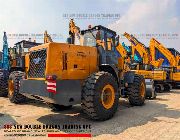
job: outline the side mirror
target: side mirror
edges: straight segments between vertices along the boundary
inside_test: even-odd
[[[119,44],[119,34],[116,38],[115,36],[115,46],[118,46]]]

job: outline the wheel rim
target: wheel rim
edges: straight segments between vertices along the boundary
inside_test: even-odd
[[[144,97],[145,95],[145,87],[144,83],[141,83],[140,88],[140,93],[141,97]]]
[[[113,106],[115,98],[115,93],[114,88],[110,85],[109,84],[105,86],[102,91],[101,97],[102,105],[105,107],[103,108],[109,109]]]
[[[8,87],[9,95],[12,96],[14,92],[14,84],[13,80],[9,80],[8,83]]]

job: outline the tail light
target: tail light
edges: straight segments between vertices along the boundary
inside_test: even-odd
[[[55,75],[48,75],[47,77],[46,75],[46,80],[56,80],[57,76]]]
[[[150,54],[149,59],[151,63],[152,60],[152,56]]]
[[[55,75],[48,75],[50,76],[46,76],[47,84],[47,90],[48,92],[56,94],[56,80],[57,76]]]

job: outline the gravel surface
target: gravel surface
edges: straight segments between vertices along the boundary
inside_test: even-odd
[[[91,139],[99,139],[112,140],[116,139],[125,140],[172,140],[180,140],[180,90],[173,90],[168,93],[159,93],[156,100],[146,100],[146,104],[140,107],[131,106],[128,101],[124,99],[120,99],[120,104],[117,112],[113,118],[107,121],[101,122],[94,121],[86,119],[81,110],[81,106],[74,106],[72,109],[65,111],[54,112],[43,103],[35,101],[29,101],[28,103],[19,105],[10,103],[7,98],[0,97],[0,140],[14,140],[14,137],[8,137],[3,135],[8,134],[3,130],[4,124],[22,124],[20,125],[29,124],[41,124],[39,125],[48,124],[54,125],[73,124],[84,124],[91,125],[91,133],[93,137]],[[27,137],[15,137],[18,139],[27,140],[36,139],[40,140],[49,139],[56,139],[58,138],[38,137]],[[65,138],[68,139],[75,139],[77,138]],[[77,133],[74,129],[72,132]],[[65,131],[61,131],[61,133],[65,133]],[[84,138],[85,140],[90,138]],[[83,138],[78,138],[77,139],[83,139]]]

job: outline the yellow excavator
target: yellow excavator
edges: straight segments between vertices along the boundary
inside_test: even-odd
[[[152,61],[151,56],[147,47],[136,39],[133,35],[131,35],[126,32],[123,34],[131,43],[132,58],[133,57],[134,57],[136,52],[138,52],[138,53],[142,59],[141,65],[143,65],[143,68],[141,69],[148,69],[150,65],[157,68],[161,66],[164,60],[161,58],[157,60],[153,60]]]
[[[123,58],[125,63],[124,66],[126,67],[127,71],[131,71],[137,73],[135,74],[143,75],[145,79],[146,87],[146,98],[153,99],[155,99],[157,95],[155,89],[154,83],[152,79],[153,79],[153,75],[151,71],[144,70],[140,69],[142,70],[136,70],[132,69],[133,62],[132,53],[126,50],[123,45],[119,44],[116,48],[121,57]],[[134,66],[133,67],[134,69]]]
[[[138,41],[134,36],[129,34],[128,34],[126,31],[123,35],[129,40],[131,44],[131,48],[132,56],[133,57],[135,56],[135,52],[137,51],[141,57],[142,59],[142,64],[145,65],[149,65],[150,62],[148,50],[146,49],[145,45]]]
[[[151,53],[146,46],[137,40],[134,36],[129,34],[125,32],[124,35],[131,43],[132,55],[132,64],[134,59],[135,53],[138,53],[142,59],[142,62],[136,63],[135,62],[136,67],[131,67],[132,70],[136,72],[135,73],[143,75],[144,77],[147,81],[147,86],[149,82],[149,84],[152,88],[153,90],[150,92],[148,92],[153,94],[155,96],[153,97],[151,95],[152,94],[146,94],[148,98],[155,98],[156,94],[156,92],[160,92],[170,90],[171,88],[171,86],[166,79],[166,71],[165,71],[158,69],[162,64],[164,60],[164,59],[161,58],[157,60],[153,59],[152,58]],[[151,45],[153,45],[152,43]],[[154,92],[154,94],[153,93]]]
[[[164,45],[159,42],[154,38],[153,37],[150,41],[150,46],[149,46],[152,59],[153,60],[157,59],[156,58],[156,50],[157,50],[163,54],[168,61],[169,62],[169,66],[167,67],[162,67],[163,70],[166,71],[166,80],[167,80],[169,84],[167,85],[171,84],[172,86],[179,85],[180,83],[180,69],[179,60],[179,56],[175,57]],[[167,87],[166,85],[166,87],[168,91],[170,87]]]

